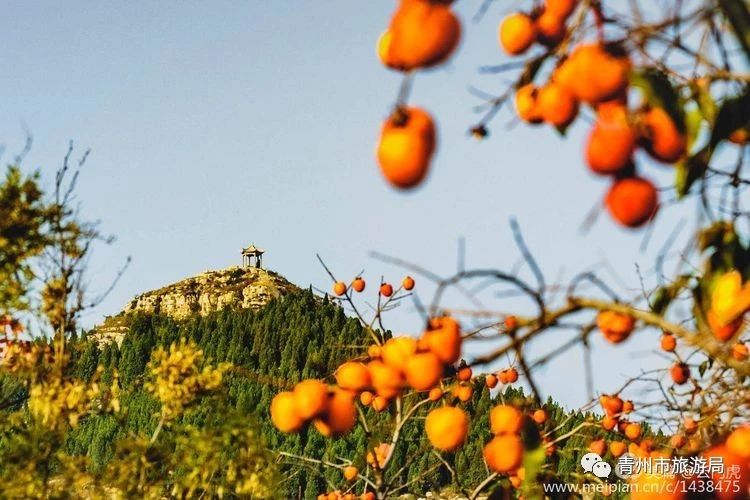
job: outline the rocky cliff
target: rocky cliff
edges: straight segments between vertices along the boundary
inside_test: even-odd
[[[143,293],[133,298],[119,315],[106,318],[104,324],[95,328],[93,334],[100,343],[105,343],[113,340],[119,343],[127,332],[125,317],[133,313],[162,314],[179,320],[198,314],[204,315],[227,308],[257,309],[263,307],[273,298],[281,296],[299,289],[277,273],[263,269],[236,266],[224,270],[208,271],[161,288]]]

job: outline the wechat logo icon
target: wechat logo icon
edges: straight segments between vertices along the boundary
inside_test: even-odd
[[[603,461],[599,455],[595,453],[587,453],[582,458],[580,463],[584,471],[592,473],[599,478],[608,478],[611,472],[611,465]]]

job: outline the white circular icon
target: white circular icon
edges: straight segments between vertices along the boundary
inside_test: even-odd
[[[586,453],[581,459],[580,463],[585,472],[592,472],[593,466],[597,463],[602,461],[602,458],[598,454],[594,453]]]

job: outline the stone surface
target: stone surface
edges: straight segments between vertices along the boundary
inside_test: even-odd
[[[100,344],[115,341],[119,344],[127,331],[125,316],[135,313],[159,314],[182,320],[194,315],[206,315],[226,308],[259,309],[265,305],[272,299],[300,289],[281,276],[269,270],[247,267],[243,268],[235,266],[224,270],[208,271],[161,288],[143,293],[133,298],[119,315],[106,318],[104,324],[95,328],[93,334]]]

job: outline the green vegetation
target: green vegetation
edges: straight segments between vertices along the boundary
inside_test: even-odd
[[[183,464],[174,472],[177,479],[188,472],[191,457],[204,456],[221,463],[227,459],[220,453],[189,451],[188,443],[212,441],[221,450],[220,429],[231,426],[258,430],[264,444],[274,453],[281,452],[339,463],[340,459],[350,460],[362,470],[367,466],[362,452],[390,439],[385,433],[390,413],[381,414],[382,431],[376,423],[368,439],[361,425],[345,437],[331,440],[322,437],[311,427],[299,434],[283,435],[273,428],[268,413],[271,397],[302,379],[329,377],[340,363],[366,350],[365,335],[358,322],[346,316],[340,306],[318,299],[308,290],[276,299],[259,311],[230,310],[178,322],[166,317],[139,315],[126,318],[131,330],[119,348],[114,342],[100,349],[85,337],[71,343],[74,375],[88,381],[100,376],[102,384],[111,384],[115,376],[119,376],[121,413],[91,414],[67,432],[62,445],[66,455],[88,458],[88,470],[93,474],[103,474],[120,462],[122,449],[142,442],[133,437],[150,437],[158,425],[160,404],[145,390],[148,363],[155,349],[185,340],[195,342],[204,353],[204,364],[230,363],[221,392],[198,400],[178,419],[165,426],[153,455],[153,475],[168,467]],[[421,417],[406,424],[394,457],[393,475],[386,478],[407,487],[401,493],[439,491],[456,481],[462,488],[471,490],[487,476],[481,448],[490,437],[488,417],[493,401],[480,376],[475,382],[475,396],[465,407],[474,416],[467,444],[458,451],[442,456],[456,473],[456,478],[429,445],[423,430]],[[277,490],[284,497],[313,498],[344,483],[339,470],[300,461],[282,461],[283,483]],[[555,464],[559,472],[557,480],[577,480],[579,457],[590,441],[583,436],[602,435],[600,427],[591,427],[560,444]],[[545,406],[550,416],[548,429],[563,424],[554,434],[560,435],[584,422],[585,414],[568,415],[551,401]],[[510,388],[495,398],[532,408],[522,391]],[[6,378],[0,385],[3,394],[19,388]],[[99,375],[97,365],[104,369]]]

